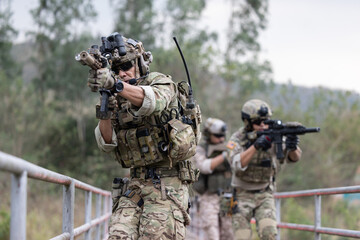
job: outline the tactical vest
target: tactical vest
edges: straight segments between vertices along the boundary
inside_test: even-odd
[[[245,171],[240,170],[235,173],[237,177],[246,182],[253,183],[271,183],[276,172],[276,159],[275,155],[271,153],[272,149],[270,148],[269,150],[265,151],[258,150],[251,159],[249,165]],[[251,144],[250,140],[246,139],[241,142],[242,147],[246,150]]]
[[[192,139],[188,141],[184,141],[185,146],[179,146],[184,148],[189,155],[195,154],[196,143],[194,133],[190,131],[187,125],[182,123],[175,118],[180,118],[179,113],[178,97],[173,99],[165,110],[161,112],[155,112],[149,116],[136,116],[134,110],[134,106],[127,100],[117,95],[118,107],[112,117],[112,124],[117,135],[118,146],[115,152],[116,158],[124,168],[149,166],[154,167],[172,167],[172,157],[169,147],[173,147],[170,141],[174,131],[180,136],[184,136]],[[166,84],[173,83],[170,76],[166,76],[160,73],[152,72],[146,78],[141,80],[137,85],[140,86],[149,86],[154,80],[162,81]],[[185,154],[179,158],[184,160],[189,157]],[[174,124],[170,126],[169,122]]]
[[[200,176],[198,182],[194,183],[194,187],[197,191],[201,194],[207,191],[210,193],[217,193],[220,191],[224,191],[229,189],[230,188],[231,180],[231,168],[227,160],[225,160],[218,166],[217,166],[211,174],[204,174],[200,173]],[[223,153],[220,151],[216,151],[212,153],[210,154],[212,155],[207,155],[209,144],[203,143],[199,145],[204,148],[206,153],[206,158],[213,158],[221,154]],[[195,186],[196,184],[199,186]]]

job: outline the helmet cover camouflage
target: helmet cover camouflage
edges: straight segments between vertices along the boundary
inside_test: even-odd
[[[242,117],[243,121],[246,120],[252,120],[260,118],[262,119],[266,119],[272,116],[272,112],[268,104],[265,102],[261,100],[257,99],[253,99],[248,101],[243,105],[242,110]]]
[[[214,134],[225,135],[227,130],[227,126],[225,122],[219,119],[215,118],[208,118],[205,123],[204,126],[204,132],[205,136],[208,132],[208,134]]]
[[[119,66],[127,62],[132,62],[132,64],[138,66],[136,71],[139,71],[140,75],[145,75],[149,70],[149,66],[153,59],[151,52],[149,51],[146,52],[143,46],[142,42],[129,38],[122,36],[123,42],[125,46],[126,54],[124,55],[119,53],[119,49],[115,48],[112,52],[111,61],[110,60],[112,70],[117,73],[119,70]],[[116,32],[111,34],[108,38],[117,34]]]

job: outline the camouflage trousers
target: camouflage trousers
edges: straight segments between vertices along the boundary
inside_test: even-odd
[[[233,240],[233,234],[231,226],[231,216],[220,216],[220,197],[216,194],[210,194],[206,193],[200,196],[199,195],[200,207],[200,217],[202,225],[207,240]]]
[[[159,184],[155,187],[151,179],[146,180],[132,179],[128,188],[133,190],[140,195],[144,202],[141,208],[128,197],[122,196],[118,201],[114,203],[113,209],[113,213],[110,220],[109,232],[109,236],[108,240],[123,239],[133,240],[138,239],[144,240],[151,239],[185,239],[186,228],[185,227],[185,219],[189,217],[186,212],[188,208],[188,201],[189,197],[188,190],[188,184],[183,183],[176,177],[167,177],[161,179],[166,191],[165,200],[162,196]]]
[[[237,190],[236,196],[238,204],[238,212],[233,215],[232,220],[235,239],[242,240],[252,240],[252,233],[250,221],[253,216],[256,221],[256,228],[259,236],[261,240],[275,240],[276,238],[277,231],[276,212],[273,194],[271,190],[268,190],[264,192],[254,193],[249,192],[241,190]]]

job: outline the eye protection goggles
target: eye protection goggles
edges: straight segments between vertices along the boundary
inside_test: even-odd
[[[221,138],[226,136],[223,134],[211,134],[217,138]]]
[[[259,119],[255,119],[251,121],[253,124],[258,125],[262,125],[260,124],[267,120],[268,119],[261,118],[257,118]]]
[[[133,67],[134,66],[133,61],[127,61],[129,62],[125,62],[121,64],[118,66],[119,70],[123,71],[127,71]]]

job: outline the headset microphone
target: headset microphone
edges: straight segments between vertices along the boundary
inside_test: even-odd
[[[127,82],[131,85],[134,85],[137,81],[137,79],[133,78],[134,79],[131,79]]]

